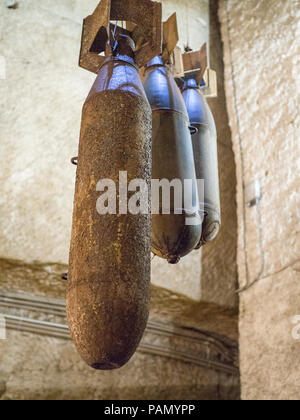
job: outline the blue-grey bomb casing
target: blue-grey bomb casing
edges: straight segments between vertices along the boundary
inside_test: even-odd
[[[195,79],[187,79],[183,85],[182,93],[189,116],[190,124],[198,130],[192,136],[196,174],[198,179],[204,180],[204,203],[200,202],[200,209],[204,210],[204,217],[202,229],[202,236],[197,248],[198,249],[206,243],[214,240],[218,234],[221,226],[220,203],[219,178],[218,165],[217,140],[217,133],[214,119],[208,104]],[[203,195],[199,190],[199,198]]]
[[[187,208],[183,193],[180,204],[171,190],[171,214],[163,214],[163,205],[161,197],[159,202],[160,214],[152,214],[152,252],[172,264],[179,262],[180,258],[190,253],[200,241],[202,228],[199,216],[199,203],[196,182],[196,177],[191,136],[189,128],[189,120],[185,104],[180,91],[168,66],[164,64],[161,56],[157,56],[147,64],[145,71],[145,76],[143,82],[147,97],[152,109],[152,122],[153,126],[152,143],[152,178],[156,180],[180,180],[183,186],[185,180],[192,180],[193,186],[190,196],[191,205]],[[181,214],[176,214],[177,210],[181,210]]]

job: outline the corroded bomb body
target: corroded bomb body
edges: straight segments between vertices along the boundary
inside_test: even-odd
[[[194,187],[191,199],[191,208],[185,208],[184,193],[181,202],[177,205],[174,194],[171,194],[170,214],[162,214],[164,210],[161,196],[159,202],[159,214],[152,214],[152,252],[159,257],[167,259],[169,263],[176,263],[184,256],[191,252],[199,242],[201,235],[201,221],[194,217],[198,212],[198,203],[193,152],[187,112],[182,96],[170,71],[163,63],[161,57],[156,57],[147,66],[145,70],[144,87],[152,109],[153,124],[152,145],[152,179],[157,180],[180,180],[183,186],[185,180],[192,180]],[[176,214],[178,209],[183,214]],[[154,197],[152,188],[152,202]]]
[[[137,348],[147,324],[148,314],[150,278],[150,260],[151,216],[144,214],[110,214],[100,215],[95,207],[101,193],[97,191],[97,184],[100,180],[109,179],[115,183],[117,196],[119,189],[119,171],[128,171],[128,182],[136,178],[146,180],[150,189],[151,181],[151,137],[152,115],[139,75],[139,71],[131,57],[119,55],[108,59],[101,68],[83,108],[74,207],[67,299],[67,315],[72,338],[82,358],[93,368],[105,370],[119,368],[129,360]]]
[[[215,239],[219,232],[221,224],[219,182],[217,144],[217,134],[214,119],[206,100],[199,87],[194,79],[188,79],[185,83],[182,92],[189,116],[191,126],[195,127],[198,131],[192,136],[196,173],[198,179],[204,179],[204,203],[200,203],[200,207],[204,212],[204,216],[201,240],[197,247],[197,249],[206,243]],[[201,196],[199,191],[199,198]]]

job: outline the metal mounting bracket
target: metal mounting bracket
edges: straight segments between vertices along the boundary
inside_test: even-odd
[[[142,67],[154,57],[162,52],[162,4],[149,0],[115,0],[101,0],[93,14],[84,19],[83,26],[81,49],[80,53],[79,66],[97,74],[102,64],[105,60],[105,56],[111,56],[110,39],[110,21],[125,21],[129,23],[126,25],[127,29],[117,28],[118,33],[125,33],[130,35],[136,43],[135,59],[137,66]]]

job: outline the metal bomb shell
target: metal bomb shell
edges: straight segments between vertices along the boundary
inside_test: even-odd
[[[175,194],[171,195],[171,214],[163,214],[163,203],[161,197],[159,204],[159,214],[152,214],[152,252],[159,257],[166,259],[170,263],[174,264],[194,249],[200,241],[201,233],[201,222],[189,224],[188,220],[197,219],[198,211],[196,179],[192,144],[187,111],[180,91],[168,66],[164,65],[161,56],[156,56],[145,68],[144,86],[152,111],[152,123],[153,127],[152,142],[152,179],[157,180],[167,180],[171,182],[175,180],[180,180],[183,186],[185,180],[192,180],[195,187],[191,198],[192,208],[186,209],[183,199],[180,203],[180,209],[175,201]],[[180,214],[176,214],[177,210],[181,210]]]
[[[192,136],[196,173],[198,179],[204,179],[204,203],[200,203],[200,208],[204,210],[204,216],[201,241],[198,243],[197,249],[206,243],[214,240],[218,234],[221,226],[220,205],[219,179],[218,166],[217,141],[217,135],[216,128],[213,116],[208,104],[195,79],[187,79],[183,87],[182,93],[189,116],[191,126],[195,127],[198,131]]]
[[[130,42],[123,46],[121,53],[106,60],[100,69],[97,77],[83,108],[77,172],[67,294],[67,316],[72,338],[78,351],[87,364],[96,369],[107,370],[121,367],[130,359],[136,350],[144,332],[148,317],[150,281],[150,258],[151,216],[143,214],[99,214],[96,207],[99,196],[97,184],[100,180],[107,179],[115,182],[117,192],[119,188],[119,171],[128,171],[128,181],[135,179],[142,179],[146,181],[150,190],[151,180],[151,136],[152,114],[139,75],[139,70],[132,57],[123,54],[130,49]]]
[[[128,210],[120,209],[121,204],[111,211],[99,212],[99,204],[106,192],[107,180],[112,188],[109,195],[115,193],[113,200],[128,205],[127,199],[120,200],[120,171],[126,171],[128,181],[142,179],[150,191],[151,181],[151,145],[152,113],[139,74],[139,66],[144,66],[148,61],[161,52],[161,4],[147,0],[101,0],[93,14],[84,19],[79,64],[82,67],[98,75],[83,107],[75,193],[67,294],[67,317],[72,338],[78,351],[87,364],[96,369],[107,370],[121,367],[130,359],[136,350],[146,327],[149,312],[151,239],[151,214],[133,214]],[[126,21],[126,29],[110,23],[110,21]]]

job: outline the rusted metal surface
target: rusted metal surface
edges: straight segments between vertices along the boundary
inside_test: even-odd
[[[68,321],[74,343],[82,357],[92,368],[106,370],[122,367],[131,358],[139,344],[147,323],[149,305],[151,241],[151,215],[113,214],[99,215],[96,208],[97,200],[101,194],[97,190],[97,182],[102,179],[111,179],[119,190],[119,171],[128,171],[128,183],[133,179],[145,179],[150,189],[151,181],[151,135],[152,113],[139,77],[138,69],[128,55],[109,58],[101,68],[94,85],[83,107],[82,122],[79,149],[68,282],[67,299],[67,309]],[[124,43],[121,53],[124,53],[130,43]]]
[[[179,40],[179,36],[177,22],[177,15],[175,12],[167,21],[163,23],[163,52],[162,56],[164,61],[169,61],[170,56],[176,47]]]
[[[109,25],[111,0],[101,0],[93,14],[84,19],[83,26],[79,66],[97,74],[100,67],[106,58],[98,55],[101,51],[105,51],[109,36]],[[90,51],[97,37],[98,43],[98,53]]]
[[[176,46],[170,58],[170,68],[173,75],[175,79],[180,79],[184,77],[184,72],[183,57],[181,48],[178,46]]]
[[[160,3],[149,0],[126,0],[101,0],[93,14],[84,20],[79,65],[84,68],[97,74],[101,66],[105,60],[105,57],[98,54],[104,52],[109,56],[111,53],[108,43],[110,36],[110,20],[130,22],[127,26],[131,31],[118,27],[117,32],[130,35],[137,45],[137,49],[135,52],[135,61],[139,68],[143,66],[156,55],[161,53],[162,43],[162,29],[161,25],[162,13],[162,7]]]
[[[135,53],[135,61],[138,66],[142,67],[155,56],[161,53],[162,43],[162,7],[161,3],[148,0],[126,0],[125,5],[123,0],[112,0],[111,7],[111,20],[117,20],[128,21],[137,25],[132,34],[132,37],[136,44],[139,45],[139,41],[138,37],[142,37],[143,41],[140,47]]]
[[[183,185],[185,179],[191,179],[196,183],[196,178],[191,137],[189,129],[189,121],[185,105],[182,96],[168,67],[164,66],[161,57],[156,57],[147,67],[145,71],[144,87],[152,109],[153,123],[153,150],[152,157],[153,161],[152,174],[153,179],[166,179],[170,181],[177,179],[181,180]],[[185,209],[182,201],[182,214],[175,214],[175,201],[171,194],[171,214],[152,215],[152,252],[156,255],[167,260],[173,264],[179,262],[180,258],[192,251],[199,242],[201,235],[201,224],[192,226],[186,225],[186,218],[192,216],[189,209]],[[194,203],[197,204],[197,192],[194,197]],[[160,202],[160,211],[162,212],[162,202]]]
[[[190,79],[185,82],[183,90],[183,96],[188,112],[191,126],[197,128],[197,132],[192,136],[196,173],[198,179],[204,179],[204,203],[200,203],[200,207],[204,209],[205,214],[203,224],[202,235],[201,240],[197,247],[199,248],[206,243],[215,239],[219,232],[221,224],[220,207],[219,177],[218,168],[217,139],[217,135],[215,123],[212,114],[205,98],[202,94],[199,87],[194,79]]]

